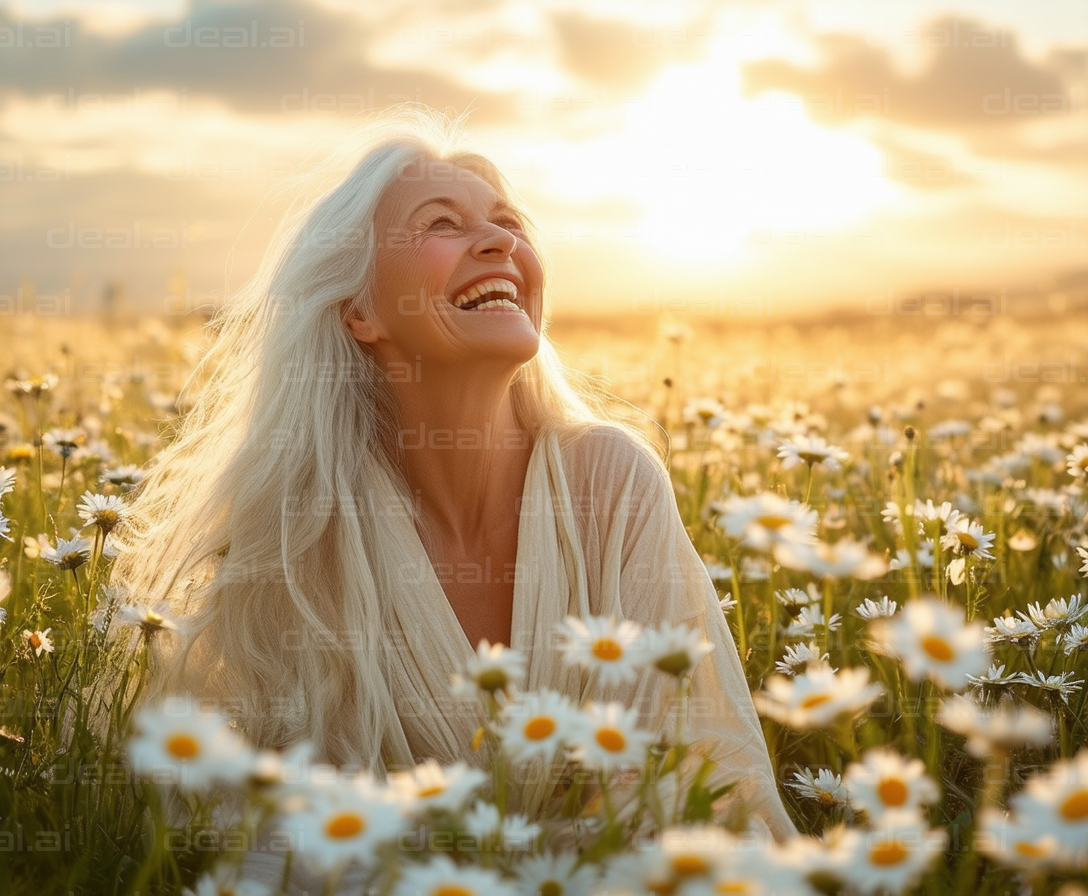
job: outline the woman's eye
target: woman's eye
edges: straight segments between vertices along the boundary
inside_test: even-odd
[[[459,225],[457,221],[451,217],[447,216],[442,216],[430,222],[428,229],[448,230],[457,228]]]
[[[515,218],[505,218],[495,220],[493,223],[509,231],[521,233],[524,232],[524,226],[523,222]]]

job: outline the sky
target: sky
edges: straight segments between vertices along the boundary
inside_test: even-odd
[[[21,1],[0,5],[0,312],[31,311],[64,302],[71,311],[121,307],[173,314],[216,305],[253,273],[295,181],[327,153],[349,145],[367,112],[403,100],[466,113],[469,142],[498,162],[530,209],[549,257],[554,314],[711,316],[844,310],[882,315],[939,297],[967,310],[995,301],[1084,289],[1088,275],[1088,9],[1083,0],[841,0],[834,2],[687,0],[634,4],[617,0],[270,0],[266,3]]]

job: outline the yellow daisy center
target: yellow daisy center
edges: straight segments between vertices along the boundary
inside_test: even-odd
[[[200,745],[197,739],[188,734],[176,734],[168,739],[166,743],[166,748],[168,753],[175,758],[185,760],[195,758],[200,752]]]
[[[1078,791],[1066,799],[1062,804],[1059,812],[1064,820],[1072,822],[1077,822],[1085,820],[1088,816],[1088,789],[1083,789]]]
[[[834,795],[828,791],[820,791],[818,794],[817,799],[820,804],[826,806],[832,805],[836,803],[836,799]]]
[[[608,662],[612,662],[620,659],[623,655],[623,646],[611,638],[600,638],[592,645],[592,653],[597,659]]]
[[[443,793],[446,789],[446,785],[433,785],[429,787],[421,788],[418,792],[418,797],[425,798],[431,797]]]
[[[600,728],[596,734],[596,741],[603,749],[615,753],[620,752],[626,747],[626,740],[622,732],[614,728]]]
[[[757,518],[756,522],[764,528],[776,531],[789,523],[789,518],[785,516],[772,514],[768,514]]]
[[[538,889],[539,896],[562,896],[564,889],[561,883],[550,879],[542,882]]]
[[[116,510],[108,509],[98,511],[96,515],[96,521],[100,524],[116,524],[118,520],[118,514]]]
[[[948,641],[936,635],[929,635],[922,640],[921,645],[925,653],[931,658],[940,662],[950,662],[955,656],[955,651]]]
[[[957,534],[961,544],[970,551],[976,550],[979,544],[979,540],[968,532],[960,531]]]
[[[365,831],[366,825],[365,819],[356,813],[344,813],[333,817],[326,823],[325,832],[328,837],[335,839],[346,839],[357,836]]]
[[[810,695],[801,701],[800,706],[803,709],[811,709],[822,705],[829,702],[833,699],[831,695],[827,693],[820,693]]]
[[[461,886],[455,885],[444,885],[433,891],[433,896],[476,896],[473,891]]]
[[[1088,454],[1083,454],[1076,463],[1076,465],[1083,470],[1088,470]]]
[[[527,739],[535,741],[543,740],[549,737],[556,730],[556,723],[551,717],[541,716],[532,719],[524,726],[524,734]]]
[[[161,626],[164,621],[164,617],[156,612],[149,609],[146,613],[146,622],[151,625],[157,626]]]
[[[704,859],[698,856],[690,855],[681,855],[673,858],[672,863],[672,867],[674,871],[678,876],[683,877],[694,876],[706,874],[709,870],[709,866]]]
[[[1018,841],[1014,847],[1016,853],[1026,858],[1041,858],[1047,856],[1047,851],[1033,843],[1026,841]]]
[[[902,780],[895,778],[888,778],[881,781],[877,788],[877,793],[882,802],[888,806],[895,807],[903,805],[907,800],[909,792],[908,788]]]
[[[896,841],[887,841],[878,844],[870,850],[870,860],[874,865],[885,867],[897,865],[909,856],[909,851]]]
[[[34,649],[41,647],[42,643],[42,639],[39,633],[35,632],[30,635],[29,641],[31,645]]]
[[[747,894],[753,891],[747,881],[726,881],[718,884],[715,891],[722,894]]]

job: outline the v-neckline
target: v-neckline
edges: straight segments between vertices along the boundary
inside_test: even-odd
[[[522,553],[527,541],[524,537],[523,518],[522,510],[533,503],[527,498],[534,475],[534,469],[545,438],[544,434],[538,434],[531,449],[518,506],[518,521],[515,554],[515,572],[511,606],[511,627],[507,637],[507,642],[511,641],[518,626],[519,609],[522,602],[519,598],[521,594],[523,576],[518,575],[517,571],[524,568]],[[423,559],[431,592],[444,608],[444,615],[447,622],[460,633],[462,643],[469,654],[475,653],[478,645],[472,644],[448,598],[415,526],[411,525],[414,541]],[[506,643],[506,647],[511,647],[511,643]]]

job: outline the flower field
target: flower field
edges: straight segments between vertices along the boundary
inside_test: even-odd
[[[383,780],[312,764],[304,746],[281,756],[252,750],[227,720],[192,703],[136,707],[153,639],[177,637],[186,624],[152,595],[133,595],[109,579],[110,560],[123,549],[127,504],[181,405],[177,393],[207,346],[207,335],[181,320],[116,322],[13,318],[0,345],[7,360],[0,429],[0,892],[264,894],[276,891],[247,857],[255,844],[285,844],[274,878],[314,880],[312,891],[453,896],[521,894],[900,893],[955,894],[1083,894],[1088,865],[1088,318],[1065,298],[1030,314],[843,318],[832,321],[679,321],[559,322],[552,333],[566,359],[618,395],[617,411],[670,436],[669,465],[681,514],[721,596],[797,836],[778,845],[744,834],[744,811],[719,812],[729,794],[707,784],[710,770],[686,741],[683,710],[669,732],[641,732],[631,709],[593,700],[594,684],[652,674],[674,682],[681,707],[689,674],[709,646],[683,628],[640,629],[614,620],[569,620],[558,633],[565,660],[587,675],[587,700],[519,690],[523,657],[485,642],[450,691],[476,708],[487,770],[426,764]],[[550,816],[527,817],[507,808],[507,784],[531,764],[566,767],[571,786]]]

